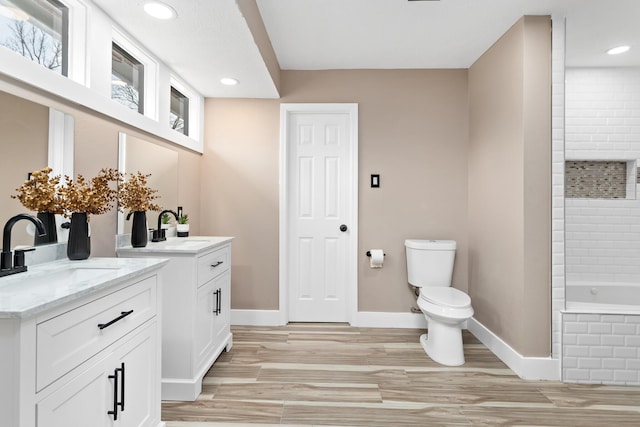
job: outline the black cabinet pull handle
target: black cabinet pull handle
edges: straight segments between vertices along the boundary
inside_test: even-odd
[[[218,316],[221,312],[222,291],[220,287],[218,290],[217,308],[216,316],[217,314]]]
[[[216,262],[217,263],[211,265],[212,268],[215,268],[224,263],[222,262],[224,261],[220,261]]]
[[[212,293],[215,295],[215,304],[214,308],[212,312],[217,315],[218,315],[218,308],[220,296],[219,289]]]
[[[118,402],[117,398],[118,388],[118,372],[117,374],[118,369],[117,369],[115,370],[114,371],[114,375],[109,375],[108,378],[114,380],[113,397],[113,410],[107,412],[109,415],[113,415],[113,418],[115,422],[118,418]]]
[[[121,312],[121,315],[114,319],[106,323],[102,323],[97,325],[100,330],[104,329],[124,318],[133,313],[134,310],[129,310],[131,311]]]
[[[121,368],[117,368],[116,371],[120,371],[121,373],[121,382],[120,386],[121,390],[121,397],[120,395],[121,400],[119,403],[121,411],[124,412],[125,408],[125,365],[123,361],[121,364]]]

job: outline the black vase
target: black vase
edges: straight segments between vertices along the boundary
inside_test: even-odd
[[[72,213],[70,225],[67,249],[67,255],[70,260],[83,260],[89,258],[91,247],[87,217],[87,213],[83,212],[78,213]]]
[[[133,220],[131,234],[131,243],[132,247],[146,247],[148,240],[148,236],[146,215],[146,211],[134,211],[133,214]]]
[[[48,212],[37,212],[37,218],[43,223],[46,233],[44,236],[39,236],[37,232],[36,232],[34,240],[34,246],[37,246],[46,244],[57,243],[57,227],[56,223],[55,214]]]

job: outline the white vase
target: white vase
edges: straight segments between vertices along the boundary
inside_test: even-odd
[[[188,237],[189,231],[189,224],[177,224],[176,228],[177,232],[177,237]]]

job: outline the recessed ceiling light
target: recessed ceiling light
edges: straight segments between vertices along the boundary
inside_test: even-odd
[[[620,54],[626,52],[630,49],[630,46],[626,45],[622,46],[620,46],[609,49],[607,52],[610,55],[615,55]]]
[[[232,78],[222,78],[220,81],[222,84],[232,86],[237,84],[240,82],[236,79]]]
[[[143,7],[146,13],[151,16],[157,19],[165,20],[174,19],[177,15],[176,11],[171,7],[163,3],[155,1],[151,1],[145,3]]]

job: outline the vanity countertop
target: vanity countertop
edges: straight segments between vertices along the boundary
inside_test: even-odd
[[[27,318],[38,314],[44,311],[75,300],[90,294],[145,274],[158,268],[167,263],[168,259],[148,258],[90,258],[82,261],[61,260],[30,266],[27,272],[20,273],[0,278],[0,318]]]
[[[206,251],[225,244],[231,241],[234,237],[218,236],[192,236],[188,237],[168,237],[165,241],[157,242],[153,242],[149,241],[145,247],[137,247],[135,248],[130,245],[117,248],[117,253],[120,255],[147,253],[156,253],[160,254],[165,253],[178,254],[182,253],[187,254],[195,254]]]

